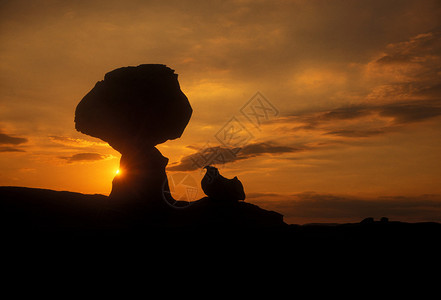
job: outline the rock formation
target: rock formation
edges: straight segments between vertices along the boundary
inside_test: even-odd
[[[244,200],[245,196],[244,189],[242,184],[236,176],[232,179],[228,179],[222,176],[219,172],[217,168],[210,166],[206,166],[205,168],[207,171],[201,182],[201,186],[205,194],[210,198],[214,200],[225,201],[233,201]]]
[[[77,106],[75,116],[75,126],[78,131],[105,141],[122,154],[120,164],[121,174],[114,177],[108,208],[101,221],[106,231],[115,232],[128,229],[128,233],[144,228],[190,228],[199,230],[212,228],[269,227],[286,225],[283,221],[283,216],[275,212],[267,211],[252,204],[238,201],[246,199],[242,184],[236,177],[228,179],[220,175],[216,168],[208,166],[206,175],[202,183],[202,187],[208,196],[194,202],[184,209],[175,209],[166,203],[176,203],[171,197],[165,169],[168,161],[155,146],[168,140],[180,137],[191,117],[192,109],[187,98],[181,90],[176,75],[173,70],[163,65],[148,64],[135,67],[126,67],[117,69],[106,74],[103,81],[99,81]],[[168,202],[164,197],[170,197]]]
[[[122,205],[127,208],[132,205],[133,209],[139,211],[141,207],[150,210],[156,210],[165,205],[162,198],[163,184],[167,184],[165,170],[168,160],[154,146],[169,140],[179,138],[190,120],[192,109],[186,95],[181,91],[177,76],[173,70],[164,65],[158,64],[145,64],[134,67],[125,67],[114,70],[105,75],[104,80],[97,82],[94,88],[81,100],[76,109],[75,116],[75,126],[77,130],[85,134],[102,139],[115,149],[122,154],[120,165],[121,175],[117,175],[114,179],[110,197],[115,206]]]

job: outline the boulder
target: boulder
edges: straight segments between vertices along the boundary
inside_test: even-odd
[[[114,179],[110,196],[115,210],[151,211],[165,206],[162,198],[163,190],[169,190],[165,170],[168,160],[154,147],[169,140],[179,138],[182,134],[189,121],[192,114],[192,109],[186,95],[181,91],[177,76],[173,70],[164,65],[158,64],[145,64],[134,67],[124,67],[111,71],[104,76],[104,80],[97,82],[93,89],[85,95],[76,107],[75,118],[75,128],[82,133],[101,139],[121,153],[120,172]]]
[[[88,93],[84,97],[77,106],[75,114],[75,128],[82,133],[99,138],[107,142],[115,149],[124,155],[127,151],[131,152],[137,150],[155,146],[168,140],[179,138],[182,134],[190,119],[192,113],[192,109],[187,98],[180,88],[177,76],[172,69],[160,64],[145,64],[135,67],[123,67],[107,73],[102,81],[97,82],[94,88]]]

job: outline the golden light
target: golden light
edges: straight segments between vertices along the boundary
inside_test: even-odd
[[[115,174],[118,175],[121,173],[119,169],[115,171]]]

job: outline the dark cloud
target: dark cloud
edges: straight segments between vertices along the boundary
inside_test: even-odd
[[[371,113],[367,107],[359,106],[354,106],[350,107],[343,107],[339,108],[323,113],[320,117],[321,120],[331,121],[334,120],[349,120],[351,119],[363,117],[367,115],[372,114]]]
[[[65,160],[69,163],[80,162],[91,162],[103,160],[107,158],[109,156],[96,153],[79,153],[68,157],[61,156],[60,158]]]
[[[255,143],[244,146],[240,151],[238,155],[243,158],[250,158],[250,157],[262,155],[267,154],[280,154],[296,152],[304,150],[303,148],[299,148],[287,146],[275,145],[275,144],[268,142],[270,143]]]
[[[307,192],[292,195],[256,194],[256,197],[251,197],[250,201],[279,212],[283,214],[287,223],[303,222],[307,223],[312,222],[334,222],[340,220],[357,222],[367,217],[373,217],[377,220],[384,216],[388,217],[392,220],[401,221],[441,221],[441,195],[423,195],[412,197],[397,196],[393,197],[373,197],[369,198],[347,195],[322,194],[311,192]]]
[[[207,165],[212,164],[221,164],[231,162],[237,160],[236,153],[241,149],[237,148],[225,148],[218,146],[216,147],[207,147],[199,150],[195,153],[182,157],[179,163],[171,164],[167,167],[167,170],[172,171],[190,171],[200,169]]]
[[[6,147],[0,147],[0,153],[3,152],[26,152],[23,150],[18,148],[5,146]]]
[[[441,94],[441,82],[440,84],[436,84],[431,86],[425,87],[420,90],[419,93],[424,96],[439,98],[439,97]]]
[[[393,117],[396,124],[403,124],[417,122],[432,118],[437,117],[441,115],[441,100],[434,100],[432,101],[416,101],[408,103],[398,103],[387,105],[382,107],[378,107],[378,111],[381,116]]]
[[[324,121],[338,120],[355,119],[375,114],[386,117],[392,117],[395,124],[400,124],[417,122],[436,117],[441,115],[441,100],[437,99],[433,100],[403,101],[390,104],[378,105],[364,105],[349,107],[338,108],[324,113],[317,119]]]
[[[214,164],[223,164],[269,154],[274,155],[297,152],[304,150],[304,148],[277,145],[270,142],[258,143],[249,144],[241,148],[227,148],[218,146],[216,147],[209,147],[198,150],[196,153],[183,157],[178,164],[169,166],[167,170],[174,171],[188,171],[200,169],[207,165]]]
[[[28,141],[26,138],[14,137],[7,134],[1,133],[0,134],[0,145],[10,144],[11,145],[17,145],[25,143]]]
[[[413,123],[421,122],[441,116],[441,99],[435,99],[433,100],[420,100],[396,102],[391,104],[375,105],[370,105],[366,104],[354,106],[341,107],[325,111],[298,113],[294,114],[290,117],[280,120],[283,122],[301,123],[303,125],[295,127],[295,130],[326,130],[325,135],[331,135],[356,138],[359,137],[369,137],[387,133],[392,129]],[[372,124],[367,120],[362,119],[366,117],[384,119],[384,123]],[[359,121],[356,127],[345,121]]]
[[[334,135],[344,137],[351,137],[355,138],[360,137],[368,137],[377,135],[382,134],[385,132],[381,130],[338,130],[336,131],[332,131],[325,133],[328,135]]]

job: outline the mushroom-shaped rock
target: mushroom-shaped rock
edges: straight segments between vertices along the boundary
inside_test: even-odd
[[[163,190],[168,188],[165,170],[168,160],[154,146],[168,140],[179,138],[182,134],[191,117],[192,109],[186,96],[181,90],[177,77],[173,70],[164,65],[158,64],[145,64],[134,67],[125,67],[114,70],[105,75],[104,80],[97,82],[94,88],[81,100],[76,109],[75,116],[75,126],[77,130],[85,134],[102,139],[122,154],[120,165],[121,173],[114,178],[110,196],[114,203],[118,203],[126,208],[132,206],[134,211],[140,211],[140,207],[156,207],[161,206]]]
[[[232,201],[245,200],[245,195],[243,185],[237,177],[230,179],[226,178],[221,175],[216,167],[210,166],[206,166],[205,169],[207,170],[201,182],[201,186],[205,194],[210,198],[215,200]]]
[[[177,77],[173,70],[164,65],[158,64],[147,64],[134,67],[125,67],[117,69],[106,74],[103,81],[97,82],[95,86],[81,101],[76,108],[75,119],[75,125],[77,130],[85,134],[102,139],[107,142],[115,149],[123,154],[126,148],[136,149],[154,146],[170,139],[175,139],[180,137],[189,121],[192,113],[192,109],[187,98],[180,88]]]

